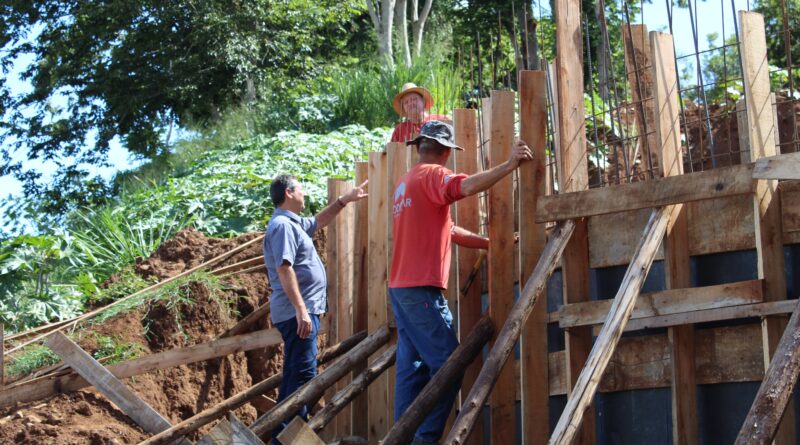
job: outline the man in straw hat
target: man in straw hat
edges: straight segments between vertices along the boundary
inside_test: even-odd
[[[391,138],[391,142],[405,142],[414,138],[419,132],[421,125],[432,120],[441,120],[449,122],[450,118],[446,115],[430,114],[427,113],[433,105],[434,101],[432,95],[426,88],[418,86],[410,82],[403,85],[400,92],[395,97],[392,104],[394,109],[404,120],[396,125]]]
[[[488,248],[488,239],[454,225],[450,213],[450,206],[453,202],[488,189],[501,179],[514,171],[519,164],[532,159],[532,152],[524,141],[517,140],[507,161],[486,171],[470,176],[454,173],[445,167],[452,149],[462,150],[454,141],[453,129],[449,124],[433,120],[422,125],[419,136],[405,144],[417,146],[420,161],[404,175],[395,186],[393,205],[393,251],[389,285],[389,294],[397,325],[396,381],[395,392],[395,421],[400,417],[432,377],[444,364],[458,344],[452,316],[442,291],[447,287],[451,254],[451,242],[470,248]],[[446,396],[442,398],[417,430],[413,444],[437,444],[461,383],[455,381]]]

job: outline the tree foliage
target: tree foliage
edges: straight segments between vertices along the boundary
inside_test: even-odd
[[[106,193],[100,180],[93,181],[96,189],[89,192],[82,186],[90,176],[86,165],[104,165],[111,140],[118,136],[133,155],[152,160],[168,153],[170,139],[177,127],[202,127],[218,118],[226,108],[257,99],[258,95],[313,76],[323,65],[347,56],[351,40],[365,37],[365,9],[358,0],[179,0],[166,2],[150,0],[10,0],[0,5],[0,63],[7,77],[19,56],[32,55],[34,59],[21,76],[33,86],[30,91],[13,91],[7,80],[0,91],[0,110],[4,115],[1,175],[12,173],[25,182],[27,194],[39,194],[53,202],[55,212],[67,205],[64,196],[79,204]],[[24,170],[18,160],[21,152],[25,158],[52,161],[60,168],[53,183],[44,188],[37,173]]]

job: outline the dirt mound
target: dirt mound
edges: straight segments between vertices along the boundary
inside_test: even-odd
[[[204,282],[189,282],[180,290],[187,298],[152,303],[123,314],[92,327],[77,338],[80,345],[92,354],[98,347],[97,334],[113,337],[119,343],[137,343],[145,354],[183,347],[212,340],[249,314],[259,305],[268,302],[269,287],[264,268],[222,278],[222,288],[211,288]],[[39,401],[0,410],[0,444],[118,444],[137,443],[149,436],[93,388],[83,391],[55,396]],[[279,372],[282,363],[279,346],[166,369],[125,379],[125,383],[138,395],[173,424],[250,387],[255,382]],[[185,229],[166,242],[150,257],[135,266],[137,274],[162,280],[190,269],[257,237],[260,233],[249,233],[236,238],[226,239],[209,238],[194,229]],[[216,265],[215,269],[261,255],[261,242],[256,243]],[[245,423],[254,421],[258,413],[253,406],[247,405],[234,412]],[[314,241],[324,253],[324,232]],[[269,321],[263,320],[259,327],[266,325]],[[274,399],[277,394],[267,394]],[[196,440],[197,434],[189,438]]]

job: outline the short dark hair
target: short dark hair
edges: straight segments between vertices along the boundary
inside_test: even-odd
[[[433,139],[426,138],[422,138],[419,143],[418,147],[420,153],[425,153],[427,152],[436,154],[440,154],[441,152],[451,148],[444,145]]]
[[[284,202],[286,190],[293,190],[295,184],[293,183],[297,181],[296,176],[283,174],[274,178],[270,187],[270,196],[275,207],[279,206]]]

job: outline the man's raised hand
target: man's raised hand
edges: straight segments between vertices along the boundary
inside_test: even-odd
[[[365,180],[362,184],[352,189],[346,194],[341,197],[344,204],[357,201],[366,198],[369,194],[363,189],[368,185],[368,180]]]
[[[516,166],[533,159],[533,154],[526,142],[520,139],[517,139],[512,149],[512,152],[510,158],[511,163]]]

